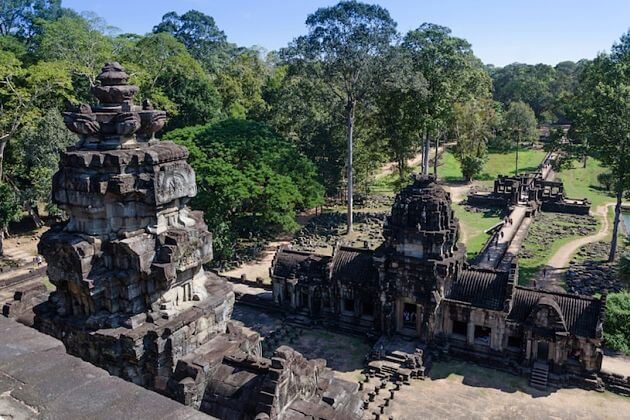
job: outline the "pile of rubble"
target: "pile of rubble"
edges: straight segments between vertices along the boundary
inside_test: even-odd
[[[596,242],[580,249],[573,259],[569,268],[566,273],[566,287],[568,292],[586,295],[592,295],[600,293],[604,290],[611,292],[617,292],[624,289],[624,285],[618,274],[618,261],[606,262],[608,255],[610,245],[605,242]]]
[[[553,242],[561,238],[576,236],[588,236],[594,234],[597,228],[597,221],[593,216],[587,215],[578,215],[554,213],[543,213],[536,215],[536,222],[532,224],[528,231],[528,235],[523,244],[520,255],[521,259],[533,258],[535,252],[534,249],[549,249]]]
[[[359,388],[363,393],[363,399],[364,417],[369,416],[376,419],[385,418],[387,408],[395,398],[396,392],[400,390],[402,386],[410,385],[412,379],[424,380],[430,365],[430,358],[423,348],[415,347],[411,350],[412,343],[408,342],[401,346],[399,340],[394,339],[395,343],[385,337],[381,337],[373,347],[371,353],[366,356],[367,365],[364,371],[364,378],[359,383]],[[395,348],[404,348],[411,351],[392,350]]]
[[[334,213],[323,213],[313,218],[296,236],[292,243],[292,248],[298,250],[312,252],[327,248],[332,248],[341,238],[345,236],[347,230],[346,215],[342,213],[336,212]],[[353,240],[352,245],[355,246],[375,248],[383,242],[382,230],[383,222],[386,216],[386,212],[359,212],[354,214],[354,229],[357,235],[356,239]]]

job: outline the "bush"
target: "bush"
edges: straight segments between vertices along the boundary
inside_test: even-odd
[[[470,181],[479,175],[483,169],[487,159],[484,157],[478,157],[471,155],[465,155],[459,159],[463,176],[465,177],[466,181]]]
[[[626,284],[626,286],[630,285],[630,248],[627,248],[622,254],[619,263],[619,276],[622,281]],[[629,247],[630,245],[625,245]]]
[[[597,180],[601,185],[605,187],[607,191],[611,191],[611,189],[614,183],[614,179],[612,174],[610,173],[601,173],[597,175]]]
[[[622,292],[609,294],[606,305],[606,317],[604,325],[604,337],[606,345],[611,348],[630,355],[630,292],[626,291]]]

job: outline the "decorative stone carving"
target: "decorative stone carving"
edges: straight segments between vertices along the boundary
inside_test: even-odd
[[[93,86],[92,91],[100,103],[93,106],[81,105],[64,113],[64,121],[68,129],[80,135],[81,141],[78,147],[103,150],[123,147],[132,149],[139,142],[148,142],[155,139],[154,134],[162,128],[166,121],[166,112],[152,109],[148,102],[142,106],[133,105],[133,97],[139,91],[138,87],[128,84],[129,77],[119,63],[113,62],[105,65],[97,78],[101,85]]]

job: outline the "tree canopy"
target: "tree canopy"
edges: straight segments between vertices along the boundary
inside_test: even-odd
[[[614,44],[610,53],[602,53],[585,67],[581,75],[576,95],[576,130],[588,139],[589,148],[595,153],[610,170],[615,180],[616,197],[615,218],[609,260],[613,260],[617,250],[617,236],[621,215],[621,207],[624,194],[630,187],[630,33],[626,33]]]
[[[204,214],[213,231],[216,251],[219,257],[227,257],[231,255],[235,238],[293,230],[297,228],[295,210],[310,208],[323,202],[323,186],[318,182],[315,166],[297,150],[295,144],[279,135],[262,123],[237,119],[229,119],[215,124],[174,130],[164,137],[187,147],[191,154],[189,161],[195,170],[197,178],[198,194],[194,201],[194,206],[204,209]]]

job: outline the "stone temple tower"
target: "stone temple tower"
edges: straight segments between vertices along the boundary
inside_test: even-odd
[[[165,125],[166,112],[153,109],[150,103],[134,106],[133,97],[139,88],[128,84],[128,76],[118,63],[107,63],[98,77],[100,84],[92,89],[100,105],[82,105],[63,114],[67,128],[80,135],[80,142],[62,154],[58,171],[53,178],[53,199],[70,217],[66,223],[56,225],[42,237],[39,249],[47,262],[49,279],[56,288],[47,305],[39,309],[36,326],[63,340],[68,350],[127,379],[148,387],[157,386],[160,376],[167,377],[173,367],[173,354],[187,352],[204,343],[215,333],[225,332],[235,298],[231,287],[222,280],[205,274],[202,265],[212,259],[212,237],[203,221],[201,212],[191,212],[185,203],[196,194],[195,174],[186,160],[188,153],[185,148],[170,142],[159,142],[153,135]]]
[[[458,221],[451,208],[450,195],[436,183],[433,176],[418,176],[414,178],[413,183],[399,192],[395,199],[390,216],[386,219],[384,227],[385,242],[375,253],[374,260],[379,273],[379,285],[383,309],[381,323],[384,332],[397,332],[430,340],[434,329],[432,325],[439,304],[465,260],[465,253],[463,245],[458,243]]]
[[[80,135],[80,142],[62,154],[58,170],[53,179],[53,199],[69,216],[68,221],[54,226],[42,236],[38,249],[47,261],[49,279],[56,288],[47,301],[35,308],[35,327],[63,341],[68,352],[107,370],[112,374],[163,394],[219,418],[270,419],[306,417],[361,419],[362,404],[357,385],[336,379],[324,360],[309,360],[285,345],[277,349],[271,358],[263,357],[260,336],[231,319],[235,296],[231,285],[218,275],[204,272],[203,265],[212,259],[212,238],[200,212],[192,212],[185,203],[196,194],[195,174],[186,161],[188,153],[184,147],[154,138],[154,133],[163,127],[167,114],[152,108],[149,102],[134,106],[133,97],[139,88],[128,84],[128,76],[118,63],[107,63],[98,77],[100,84],[93,89],[99,105],[82,105],[63,114],[67,128]]]

